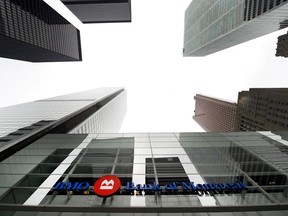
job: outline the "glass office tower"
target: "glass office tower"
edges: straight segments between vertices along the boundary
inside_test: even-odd
[[[126,90],[119,88],[99,88],[95,89],[41,100],[17,105],[3,108],[0,109],[0,157],[7,157],[8,151],[10,155],[14,151],[28,145],[42,136],[48,133],[85,133],[118,132],[125,114],[127,99]]]
[[[76,28],[57,12],[42,0],[0,0],[0,57],[33,62],[47,62],[70,61],[81,61],[82,59],[80,36],[80,31]]]
[[[241,216],[255,216],[272,215],[283,216],[288,214],[287,182],[288,166],[287,150],[288,150],[287,131],[278,134],[269,132],[244,132],[218,133],[138,133],[130,134],[126,133],[118,134],[48,134],[0,162],[0,205],[1,215],[11,215],[15,216],[30,215],[92,215],[96,212],[100,215],[183,215],[216,216],[222,215]],[[112,175],[120,180],[121,185],[114,195],[107,197],[101,197],[96,195],[94,183],[102,177]]]
[[[287,0],[193,0],[187,9],[185,13],[184,48],[183,51],[183,56],[205,56],[230,47],[281,29],[287,27],[288,13],[288,4]]]

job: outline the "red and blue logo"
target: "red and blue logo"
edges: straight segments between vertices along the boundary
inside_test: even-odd
[[[121,183],[119,178],[115,176],[111,175],[106,175],[97,180],[94,185],[94,190],[95,194],[101,197],[108,197],[113,195],[117,193],[119,190],[121,186]]]

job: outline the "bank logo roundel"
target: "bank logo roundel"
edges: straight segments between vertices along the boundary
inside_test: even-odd
[[[103,197],[108,197],[113,195],[120,189],[121,183],[119,178],[115,176],[111,175],[106,175],[97,180],[94,185],[94,191],[96,195]]]

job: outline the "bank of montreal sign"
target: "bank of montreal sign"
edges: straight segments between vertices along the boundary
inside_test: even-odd
[[[140,191],[149,192],[159,192],[163,191],[170,192],[178,192],[180,187],[183,192],[191,192],[195,193],[200,192],[214,192],[223,193],[240,192],[247,189],[246,185],[242,182],[228,183],[221,183],[215,184],[217,183],[207,184],[196,184],[193,182],[172,182],[171,184],[167,184],[163,187],[155,182],[152,184],[134,184],[134,182],[127,182],[124,188],[126,192]],[[107,197],[111,196],[115,194],[120,190],[121,184],[120,179],[117,177],[112,175],[108,175],[102,177],[95,182],[94,186],[94,190],[95,194],[101,197]],[[53,189],[55,191],[84,191],[88,190],[90,186],[89,182],[77,182],[73,183],[69,182],[58,182]]]

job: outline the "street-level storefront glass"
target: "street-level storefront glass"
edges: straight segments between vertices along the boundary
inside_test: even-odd
[[[277,215],[287,215],[288,193],[287,179],[288,161],[288,146],[284,136],[269,132],[252,132],[238,133],[152,133],[118,134],[50,134],[14,154],[0,163],[0,201],[1,215],[45,215],[56,211],[60,215],[85,215],[92,212],[100,212],[104,215],[132,214],[153,213],[158,214],[177,213],[187,215],[193,211],[196,215],[216,214],[220,212],[230,215],[265,215],[272,211]],[[111,196],[107,197],[97,196],[94,191],[94,185],[97,180],[106,175],[113,175],[120,179],[121,185],[119,190]]]

